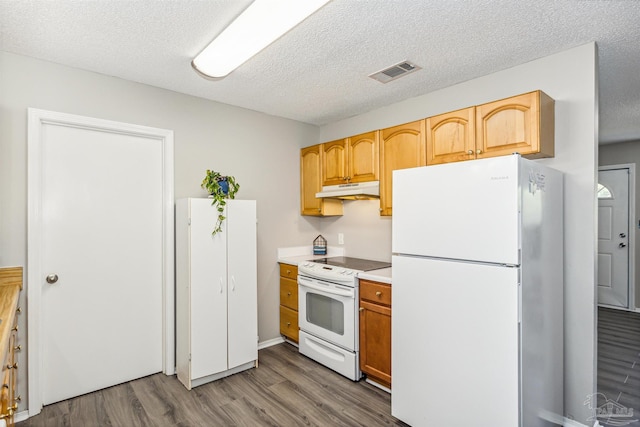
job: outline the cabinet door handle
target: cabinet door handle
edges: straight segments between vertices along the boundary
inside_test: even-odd
[[[17,307],[16,312],[17,313],[19,314],[22,313],[22,309],[21,307]]]
[[[219,281],[220,291],[218,292],[223,293],[223,281],[222,277],[220,277]]]
[[[12,365],[11,364],[7,364],[6,367],[8,369],[17,369],[18,367],[18,366],[17,362]]]
[[[467,153],[469,155],[473,155],[474,154],[473,150],[468,150]]]
[[[360,307],[359,310],[361,312],[362,312],[366,309],[364,307]]]
[[[382,292],[378,291],[374,294],[376,294],[376,296],[380,297],[382,294]]]
[[[231,278],[232,286],[232,291],[235,291],[236,286],[234,285],[236,285],[235,280],[235,278],[232,274]]]
[[[481,149],[477,149],[479,150],[476,150],[476,154],[482,154],[482,150]]]
[[[290,296],[292,295],[291,292],[287,292],[287,296],[291,297]]]
[[[287,327],[290,327],[291,323],[289,322],[287,322]]]
[[[291,270],[287,269],[286,271],[287,275],[291,275]]]
[[[17,345],[19,346],[14,347],[14,351],[21,351],[21,345]]]
[[[18,325],[15,326],[10,330],[14,331],[18,331]]]

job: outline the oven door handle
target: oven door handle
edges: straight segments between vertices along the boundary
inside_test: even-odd
[[[323,292],[328,294],[348,297],[355,298],[354,292],[348,291],[344,291],[333,289],[329,289],[309,283],[303,283],[299,281],[299,285],[307,288],[312,289]]]

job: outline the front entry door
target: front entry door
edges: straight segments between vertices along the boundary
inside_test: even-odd
[[[599,170],[598,201],[598,303],[600,304],[625,308],[629,307],[629,196],[629,168]]]

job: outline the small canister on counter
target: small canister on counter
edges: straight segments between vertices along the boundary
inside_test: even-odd
[[[313,254],[316,255],[326,255],[327,251],[327,242],[325,238],[324,239],[322,235],[318,235],[315,239],[313,243]]]

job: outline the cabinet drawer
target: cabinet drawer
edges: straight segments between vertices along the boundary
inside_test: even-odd
[[[296,280],[282,277],[280,279],[280,304],[289,308],[296,311],[298,310],[298,286]]]
[[[374,282],[366,280],[359,280],[360,297],[361,299],[377,303],[386,305],[391,306],[391,286],[384,283]]]
[[[283,277],[293,279],[297,279],[298,271],[298,270],[297,266],[281,263],[280,266],[280,276]]]
[[[298,312],[283,306],[280,306],[280,333],[285,336],[289,338],[293,341],[298,342],[299,338]]]

